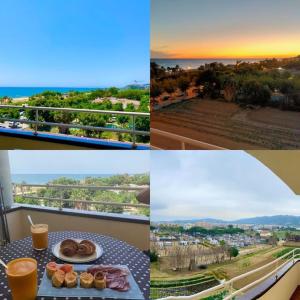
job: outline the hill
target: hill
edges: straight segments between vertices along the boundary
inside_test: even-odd
[[[219,219],[207,218],[198,219],[182,220],[167,221],[159,222],[160,223],[166,223],[183,224],[188,223],[195,224],[193,223],[203,222],[215,224],[241,224],[264,225],[268,225],[291,226],[299,226],[300,228],[300,216],[282,215],[277,215],[273,216],[266,216],[247,218],[238,219],[238,220],[227,221]]]

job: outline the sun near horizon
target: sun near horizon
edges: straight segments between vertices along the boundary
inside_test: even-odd
[[[232,0],[225,1],[221,0],[205,0],[201,1],[195,0],[152,0],[151,39],[151,58],[170,59],[248,59],[284,58],[293,57],[300,55],[300,21],[297,15],[300,10],[300,2],[292,0],[283,1],[261,0],[244,1]]]

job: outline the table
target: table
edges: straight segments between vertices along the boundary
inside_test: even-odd
[[[31,257],[37,260],[38,264],[38,285],[40,284],[46,264],[50,261],[55,261],[59,263],[64,263],[53,256],[51,250],[53,245],[62,240],[70,238],[77,239],[88,239],[96,242],[102,246],[104,250],[104,255],[92,264],[118,264],[127,265],[144,295],[145,299],[149,299],[150,281],[150,277],[149,268],[150,264],[148,256],[136,248],[124,242],[111,237],[93,233],[64,231],[62,232],[49,232],[49,249],[42,251],[37,251],[32,248],[32,241],[30,237],[15,241],[3,247],[0,247],[0,257],[6,262],[22,257]],[[11,299],[10,292],[7,281],[4,268],[0,267],[0,300],[7,300]],[[39,300],[51,300],[54,298],[44,297],[38,297]],[[81,299],[97,299],[90,297],[88,298],[68,298],[66,300]],[[58,300],[62,300],[67,298],[56,298]]]

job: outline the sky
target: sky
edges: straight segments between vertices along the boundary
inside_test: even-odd
[[[9,157],[12,174],[126,174],[138,174],[145,173],[150,171],[150,155],[149,151],[76,151],[52,151],[36,151],[14,150],[9,152]]]
[[[135,82],[142,83],[149,83],[150,13],[150,5],[149,0],[46,0],[1,0],[0,15],[1,24],[0,29],[0,86],[61,87],[105,87],[114,86],[121,87]]]
[[[151,221],[158,221],[182,220],[204,218],[214,218],[232,221],[242,218],[277,215],[295,215],[300,216],[300,196],[296,196],[282,180],[260,162],[245,152],[239,151],[151,151]]]
[[[152,0],[151,11],[151,58],[261,58],[274,57],[278,58],[295,56],[300,54],[300,20],[299,16],[300,6],[300,0],[225,0]]]

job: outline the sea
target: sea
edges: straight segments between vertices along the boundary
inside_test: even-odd
[[[45,91],[54,91],[62,93],[66,93],[72,91],[77,91],[82,92],[94,90],[100,88],[87,88],[79,87],[81,88],[75,87],[25,87],[0,87],[0,97],[9,96],[7,97],[15,98],[28,97],[41,93]]]
[[[203,65],[208,64],[215,62],[222,63],[225,65],[236,64],[237,60],[251,63],[255,62],[259,62],[261,60],[255,59],[151,59],[151,62],[156,62],[157,64],[166,68],[169,67],[174,67],[177,65],[183,69],[196,69]]]
[[[86,178],[86,177],[101,178],[106,178],[112,176],[116,174],[13,174],[11,175],[12,179],[12,182],[15,183],[39,184],[45,184],[55,179],[63,177],[66,177],[70,179],[77,180],[82,180]]]

